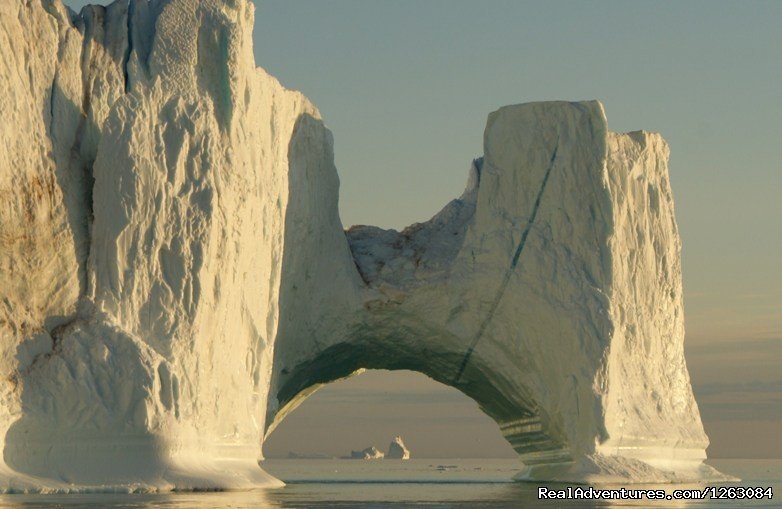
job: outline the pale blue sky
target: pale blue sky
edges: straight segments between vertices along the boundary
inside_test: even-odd
[[[314,101],[334,134],[336,161],[342,183],[340,208],[345,226],[359,223],[398,228],[427,219],[462,190],[471,158],[481,154],[482,132],[487,113],[505,104],[554,99],[599,99],[604,103],[612,131],[644,129],[661,132],[671,146],[671,174],[683,244],[688,360],[706,424],[719,455],[782,455],[782,379],[782,321],[782,161],[778,148],[782,139],[782,1],[601,2],[418,0],[257,0],[255,40],[257,62],[291,88],[299,89]],[[312,421],[338,419],[335,409],[346,391],[362,390],[382,401],[391,382],[406,390],[399,378],[380,374],[327,388],[290,417],[270,441],[266,451],[280,452],[315,429]],[[477,413],[471,402],[430,385],[428,412],[449,411],[460,405]],[[449,429],[456,438],[474,434],[491,441],[497,430],[464,417],[461,431]],[[414,424],[417,406],[396,401],[398,411]],[[382,437],[394,430],[378,420],[368,426]],[[340,412],[366,412],[368,407],[355,405]],[[734,438],[740,434],[753,437],[740,447]],[[381,448],[390,437],[376,439]],[[414,441],[431,443],[420,434]],[[502,454],[502,443],[491,449]]]

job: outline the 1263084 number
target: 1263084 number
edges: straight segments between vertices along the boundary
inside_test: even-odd
[[[765,498],[772,499],[773,495],[772,487],[755,487],[733,486],[711,486],[704,488],[704,495],[706,495],[711,499],[761,499]]]

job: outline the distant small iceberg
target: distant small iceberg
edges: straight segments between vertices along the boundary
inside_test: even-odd
[[[352,450],[350,455],[341,457],[341,459],[359,459],[366,460],[389,459],[395,459],[408,460],[411,456],[409,449],[405,445],[401,436],[395,436],[389,444],[388,450],[385,454],[376,447],[371,446],[359,451]]]
[[[351,451],[350,456],[345,458],[352,459],[361,459],[366,460],[383,459],[385,455],[383,452],[378,449],[374,446],[371,446],[367,448],[360,451]]]
[[[406,460],[410,459],[410,451],[406,447],[401,437],[402,436],[396,436],[391,442],[389,446],[388,451],[385,456],[386,459],[397,459]]]

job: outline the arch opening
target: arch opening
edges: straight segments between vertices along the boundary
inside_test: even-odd
[[[279,407],[267,416],[266,439],[297,408],[320,389],[336,382],[350,378],[367,370],[398,372],[411,372],[418,376],[422,375],[442,387],[457,391],[462,399],[471,400],[483,414],[491,420],[522,461],[529,466],[544,463],[571,461],[570,451],[555,426],[525,388],[512,379],[507,379],[493,366],[488,365],[483,356],[477,355],[468,363],[460,377],[455,376],[463,363],[463,350],[432,349],[417,342],[360,334],[357,340],[334,344],[312,358],[281,374],[277,385],[270,397],[270,402],[275,396]],[[399,337],[415,337],[412,331],[408,330]],[[436,344],[447,344],[446,340]]]
[[[373,369],[359,371],[352,376],[322,385],[317,392],[313,391],[297,409],[286,412],[285,420],[264,441],[265,457],[270,459],[283,458],[307,459],[346,458],[352,452],[373,446],[386,454],[390,440],[399,435],[411,453],[411,458],[518,458],[494,421],[482,411],[473,400],[454,388],[438,382],[421,373],[408,370],[382,370]]]

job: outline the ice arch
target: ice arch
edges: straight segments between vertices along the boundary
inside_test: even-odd
[[[617,477],[665,480],[712,475],[702,463],[707,442],[691,390],[683,353],[683,326],[679,240],[667,170],[668,147],[659,135],[642,132],[619,134],[609,132],[601,104],[554,102],[504,107],[490,115],[485,132],[485,155],[472,163],[466,191],[429,221],[412,225],[401,232],[359,225],[342,235],[336,205],[337,178],[331,162],[330,139],[311,119],[301,118],[289,148],[291,199],[286,218],[286,249],[282,264],[279,324],[267,418],[269,430],[318,386],[365,368],[417,370],[472,397],[495,422],[529,468],[521,478],[593,480]]]
[[[522,477],[567,480],[644,480],[704,479],[715,473],[702,465],[706,441],[684,363],[680,247],[667,171],[667,147],[660,136],[648,133],[610,134],[600,103],[541,103],[504,107],[488,117],[482,157],[473,162],[466,191],[429,221],[398,232],[363,226],[344,233],[337,212],[338,187],[330,134],[305,96],[287,89],[255,65],[252,48],[253,4],[246,0],[129,0],[72,13],[58,0],[0,2],[0,96],[0,197],[0,490],[245,488],[276,483],[258,467],[264,433],[315,387],[365,366],[418,370],[473,397],[498,423],[529,468]]]

